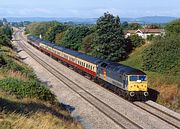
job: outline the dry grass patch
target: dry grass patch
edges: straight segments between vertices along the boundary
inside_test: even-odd
[[[155,88],[160,92],[160,94],[157,101],[161,104],[165,105],[166,106],[171,109],[175,110],[175,111],[180,113],[180,88],[177,87],[179,86],[173,85],[162,85]]]
[[[37,99],[23,98],[25,99],[18,99],[14,96],[11,96],[4,92],[0,91],[0,129],[51,129],[83,129],[83,128],[80,123],[75,121],[70,115],[69,112],[66,111],[61,104],[56,103],[52,103],[41,101]]]
[[[46,113],[45,113],[38,112],[33,115],[34,116],[26,117],[22,116],[18,116],[18,120],[17,118],[12,124],[12,127],[15,129],[21,129],[19,128],[28,129],[73,129],[77,128],[78,129],[82,129],[82,127],[78,124],[75,122],[69,122],[65,120],[61,119],[59,119],[53,116],[52,114]]]
[[[28,77],[21,72],[12,70],[10,70],[5,72],[4,73],[5,78],[6,77],[10,77],[15,78],[22,80],[28,80]]]

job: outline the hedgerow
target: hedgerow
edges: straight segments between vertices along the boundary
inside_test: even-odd
[[[0,88],[5,91],[11,94],[13,94],[20,98],[28,97],[29,98],[36,98],[42,100],[54,102],[55,98],[55,97],[46,86],[38,81],[32,80],[30,80],[26,81],[17,79],[15,78],[6,78],[1,80],[0,81]]]

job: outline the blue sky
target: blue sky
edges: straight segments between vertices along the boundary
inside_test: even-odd
[[[0,0],[0,17],[7,17],[11,16],[16,17],[75,17],[92,18],[96,18],[103,15],[103,13],[108,11],[109,12],[115,15],[119,15],[121,17],[131,17],[136,18],[134,17],[151,16],[169,16],[180,17],[180,0],[122,0],[69,0],[28,0],[30,1],[24,0]]]

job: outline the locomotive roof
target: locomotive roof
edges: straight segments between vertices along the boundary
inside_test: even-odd
[[[121,64],[112,62],[106,62],[108,63],[107,70],[113,70],[111,71],[116,72],[120,74],[124,74],[122,73],[129,75],[147,75],[145,73],[140,70]]]

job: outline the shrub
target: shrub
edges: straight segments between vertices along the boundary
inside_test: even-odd
[[[32,80],[25,81],[14,78],[6,78],[2,80],[0,80],[0,88],[3,90],[12,94],[14,94],[21,98],[28,97],[33,98],[37,98],[41,100],[49,101],[54,102],[55,98],[55,96],[51,93],[49,89],[45,87],[46,86],[39,82],[38,81]]]
[[[160,39],[156,39],[155,43],[152,44],[149,48],[145,49],[142,56],[143,64],[143,69],[146,70],[155,72],[166,73],[170,73],[176,75],[180,74],[179,61],[180,63],[180,35],[178,34],[170,34],[172,35],[168,35],[165,37]]]
[[[36,78],[35,73],[34,75],[33,71],[31,71],[28,67],[24,65],[19,63],[11,58],[5,55],[0,55],[0,61],[2,61],[3,66],[4,70],[11,70],[20,72],[28,77],[32,79],[32,78]]]

